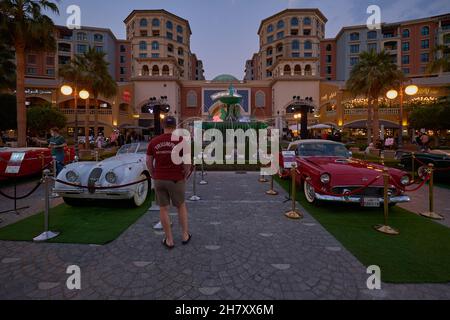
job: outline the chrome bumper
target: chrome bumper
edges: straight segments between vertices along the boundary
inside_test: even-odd
[[[129,190],[125,189],[103,190],[96,190],[95,193],[89,193],[88,190],[79,188],[68,189],[64,188],[65,189],[60,189],[54,188],[56,189],[52,190],[60,196],[65,198],[88,199],[115,199],[119,200],[128,199],[132,198],[134,195],[134,191]]]
[[[317,193],[316,192],[315,196],[317,200],[324,201],[342,202],[349,203],[361,203],[364,197],[365,196],[356,196],[342,197],[336,196],[324,195]],[[403,203],[410,202],[411,198],[410,197],[405,195],[391,197],[390,196],[389,203]],[[381,206],[384,202],[384,198],[379,197],[378,199]],[[376,198],[374,197],[366,197],[369,198]]]

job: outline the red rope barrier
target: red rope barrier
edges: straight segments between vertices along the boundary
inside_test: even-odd
[[[84,189],[97,190],[102,190],[117,189],[124,188],[130,186],[136,185],[142,183],[146,181],[150,181],[152,179],[150,178],[146,178],[135,182],[117,186],[103,187],[98,187],[92,186],[92,187],[75,184],[67,182],[57,179],[54,181],[65,185],[80,188]]]
[[[390,175],[390,181],[398,188],[404,188],[405,192],[414,192],[419,190],[420,189],[430,180],[431,176],[429,174],[421,183],[418,187],[413,189],[409,190],[404,187],[400,187],[396,181]],[[411,183],[410,186],[412,185]]]

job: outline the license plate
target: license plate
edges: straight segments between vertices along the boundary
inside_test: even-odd
[[[380,204],[379,199],[375,198],[363,198],[362,201],[362,206],[365,207],[372,207],[372,208],[376,207],[376,208],[380,207]]]

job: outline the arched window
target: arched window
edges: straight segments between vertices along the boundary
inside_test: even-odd
[[[311,50],[312,48],[312,42],[308,40],[306,41],[305,41],[304,45],[304,49],[307,50]]]
[[[299,19],[295,17],[291,19],[291,26],[298,26],[299,24]]]
[[[255,95],[255,104],[256,108],[265,108],[266,104],[266,96],[264,92],[262,91],[257,91]]]
[[[410,36],[410,30],[408,29],[403,29],[402,36],[404,38],[409,38]]]
[[[197,93],[194,91],[189,91],[187,95],[187,107],[191,107],[196,108],[197,106]]]
[[[421,28],[421,35],[425,36],[429,35],[430,28],[427,26],[425,26]]]
[[[278,44],[276,48],[277,49],[277,53],[279,53],[283,51],[283,44]]]
[[[148,76],[149,74],[149,67],[146,65],[145,64],[142,68],[142,73],[141,71],[142,76]]]
[[[172,30],[173,28],[173,23],[171,21],[167,21],[166,24],[166,28]]]
[[[311,18],[309,17],[304,18],[304,22],[303,20],[304,25],[311,25]]]
[[[168,52],[173,52],[174,50],[174,48],[172,44],[168,44]]]
[[[332,48],[331,44],[328,44],[326,47],[326,51],[330,52],[331,50],[332,52]]]
[[[278,21],[277,25],[277,29],[281,29],[284,28],[285,25],[283,20],[279,20],[281,21]]]
[[[311,76],[312,74],[312,70],[311,65],[306,65],[305,68],[305,75],[307,75]]]
[[[143,18],[140,20],[140,27],[147,27],[148,23],[147,19]]]
[[[152,76],[159,76],[159,67],[156,65],[155,64],[152,68]]]
[[[159,27],[160,25],[160,20],[156,18],[155,17],[152,21],[152,26],[155,27]]]
[[[165,76],[169,76],[170,74],[170,70],[168,65],[164,65],[162,69],[162,74]]]
[[[147,50],[147,43],[145,41],[141,41],[139,44],[139,49],[142,50]]]
[[[285,65],[284,68],[284,75],[287,76],[291,75],[291,69],[290,65]]]
[[[298,40],[294,40],[292,43],[292,50],[299,50],[300,48],[300,42]]]
[[[183,33],[183,27],[178,25],[177,28],[177,32],[179,33]]]
[[[152,50],[159,50],[159,42],[157,41],[153,41],[152,44]]]
[[[296,65],[294,69],[294,74],[297,75],[301,75],[301,67],[300,65]]]
[[[354,32],[350,34],[350,40],[353,41],[358,41],[360,37],[359,33],[358,32]]]
[[[272,24],[270,24],[267,28],[267,32],[269,33],[273,32],[274,29]]]
[[[267,55],[270,56],[273,54],[273,47],[268,47],[267,50]]]

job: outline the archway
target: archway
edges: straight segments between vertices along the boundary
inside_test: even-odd
[[[152,76],[159,76],[159,69],[158,65],[154,65],[152,68]]]

